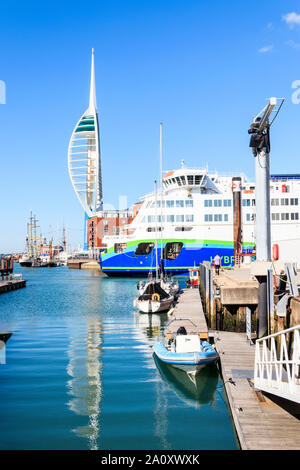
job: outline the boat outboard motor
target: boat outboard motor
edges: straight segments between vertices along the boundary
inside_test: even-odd
[[[185,327],[181,326],[182,327],[179,327],[176,333],[176,335],[187,335],[187,331],[186,331]]]

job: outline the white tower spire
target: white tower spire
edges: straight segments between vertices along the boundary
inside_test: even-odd
[[[92,48],[91,68],[90,90],[89,109],[92,113],[93,110],[97,111],[96,96],[95,77],[94,57],[94,48]]]
[[[102,191],[101,163],[98,119],[96,99],[95,74],[94,57],[94,49],[92,49],[90,88],[89,107],[80,119],[75,127],[70,140],[68,152],[68,164],[70,177],[76,194],[87,215],[91,218],[98,210],[102,210],[102,202],[103,198]]]

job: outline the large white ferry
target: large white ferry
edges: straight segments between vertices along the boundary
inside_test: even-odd
[[[162,181],[162,191],[146,195],[141,198],[141,206],[130,224],[126,226],[119,236],[104,236],[103,243],[106,248],[101,255],[101,265],[103,272],[110,276],[145,276],[156,269],[156,248],[158,260],[163,259],[165,270],[173,275],[187,272],[191,268],[206,260],[211,262],[217,253],[221,256],[223,267],[230,267],[234,264],[232,176],[226,177],[209,173],[207,169],[190,169],[182,166],[182,168],[166,173]],[[271,233],[272,243],[279,246],[279,260],[284,261],[296,261],[300,264],[300,228],[299,213],[300,191],[300,175],[270,175]],[[256,212],[255,183],[247,181],[246,177],[241,174],[241,216],[242,248],[244,252],[252,252],[255,245],[255,216]]]

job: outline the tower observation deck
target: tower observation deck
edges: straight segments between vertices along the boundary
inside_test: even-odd
[[[102,188],[101,163],[98,117],[96,99],[94,56],[94,49],[92,49],[91,69],[90,92],[89,106],[76,125],[71,136],[68,149],[68,166],[70,178],[75,192],[84,210],[87,217],[92,217],[97,211],[102,210],[103,199]]]

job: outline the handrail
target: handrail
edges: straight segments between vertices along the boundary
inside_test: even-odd
[[[262,390],[282,397],[286,399],[300,403],[300,324],[290,328],[256,340],[254,383],[255,387]],[[286,340],[289,335],[289,341]]]

